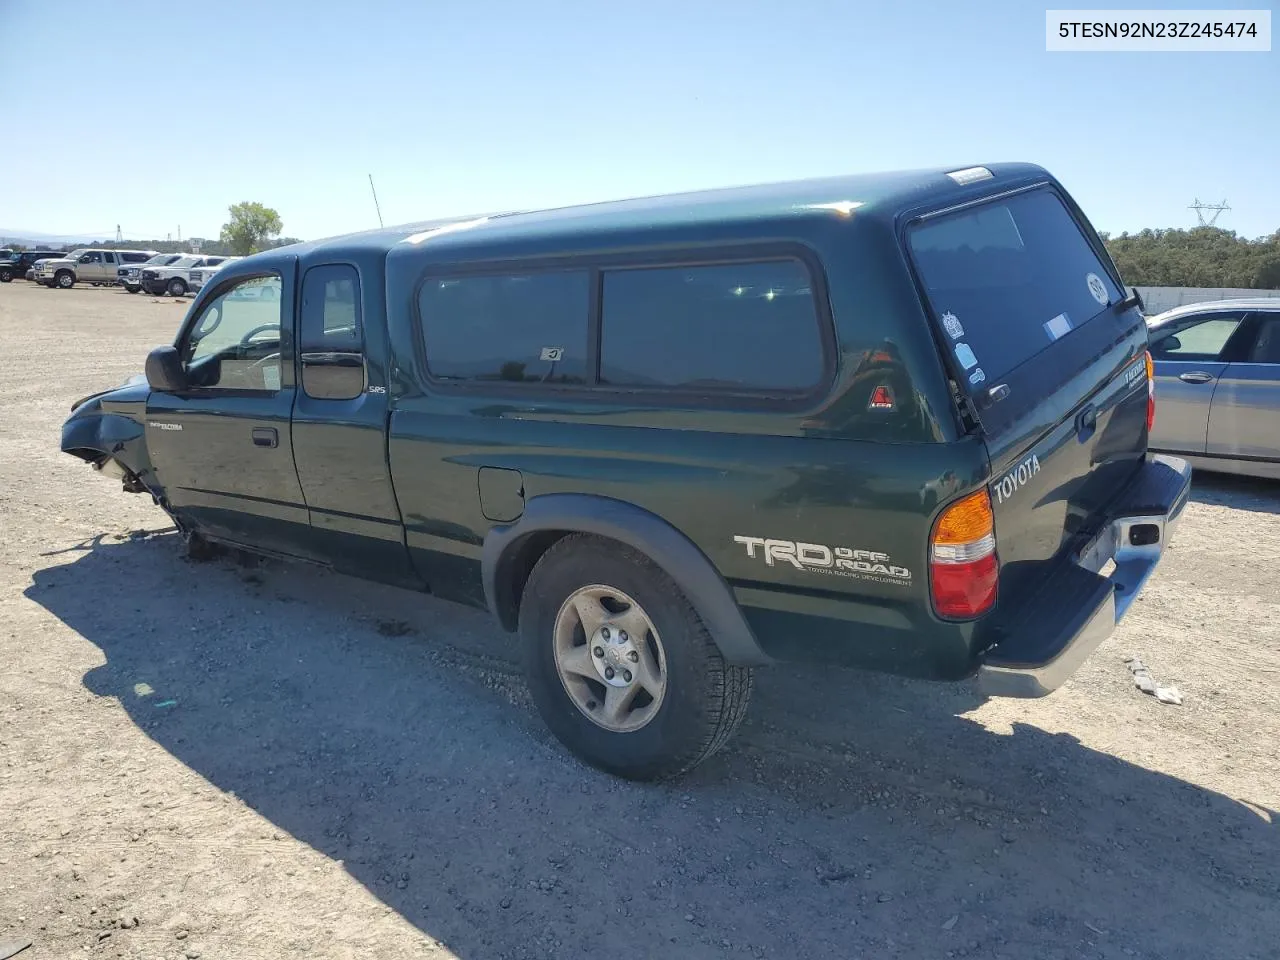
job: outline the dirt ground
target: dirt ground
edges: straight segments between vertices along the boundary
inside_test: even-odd
[[[507,638],[482,613],[298,566],[188,563],[159,508],[58,452],[59,427],[74,399],[139,372],[147,349],[170,338],[186,306],[109,289],[54,291],[19,282],[0,286],[0,903],[0,937],[35,941],[27,956],[163,958],[654,958],[1272,958],[1280,956],[1280,486],[1202,475],[1170,555],[1118,631],[1065,688],[1043,701],[982,701],[968,685],[935,685],[830,669],[779,668],[761,673],[748,722],[726,751],[675,785],[634,786],[584,768],[552,741],[530,706]],[[1134,654],[1185,696],[1184,706],[1165,706],[1136,690],[1123,661]]]

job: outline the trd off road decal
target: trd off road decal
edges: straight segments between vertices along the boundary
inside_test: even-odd
[[[768,566],[786,564],[802,571],[890,583],[906,583],[911,581],[911,572],[907,568],[893,564],[889,555],[879,552],[809,543],[744,536],[734,536],[734,541],[745,546],[748,559],[763,559]]]
[[[1032,455],[1020,463],[1001,478],[991,484],[991,489],[995,494],[998,505],[1009,499],[1034,476],[1040,472],[1041,467],[1037,455]]]

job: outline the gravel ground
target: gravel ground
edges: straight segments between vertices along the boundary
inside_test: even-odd
[[[549,738],[530,706],[506,637],[481,613],[298,566],[187,563],[163,513],[57,451],[59,426],[74,398],[138,372],[148,347],[169,340],[186,307],[106,288],[56,292],[18,282],[0,287],[0,883],[0,939],[33,939],[30,957],[277,958],[282,956],[407,958],[740,957],[1274,958],[1280,955],[1280,695],[1280,486],[1201,476],[1172,551],[1121,628],[1063,690],[1040,702],[982,701],[969,685],[935,685],[830,669],[778,668],[761,674],[749,721],[727,750],[678,784],[625,784],[582,767]],[[1138,654],[1159,680],[1179,686],[1186,704],[1166,707],[1137,691],[1123,662]]]

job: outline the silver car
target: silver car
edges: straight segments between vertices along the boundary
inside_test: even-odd
[[[1177,454],[1201,469],[1280,479],[1280,298],[1259,298],[1199,303],[1176,308],[1147,320],[1155,376],[1156,414],[1149,447]]]

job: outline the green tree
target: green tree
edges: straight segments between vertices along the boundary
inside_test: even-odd
[[[221,228],[221,240],[237,255],[248,255],[270,246],[271,239],[279,235],[282,229],[282,222],[278,212],[259,203],[247,201],[229,206],[230,221]]]
[[[1198,227],[1191,229],[1146,229],[1134,234],[1124,233],[1103,238],[1126,283],[1137,286],[1186,286],[1193,287],[1280,288],[1280,233],[1252,240],[1223,229],[1211,227]]]

